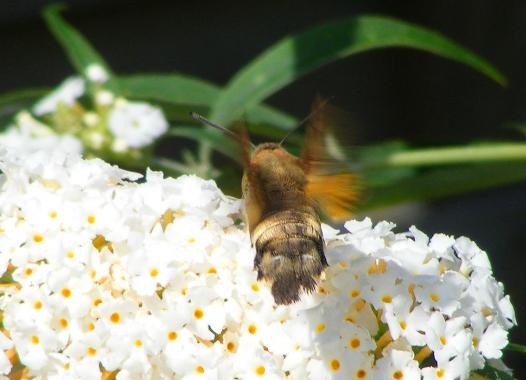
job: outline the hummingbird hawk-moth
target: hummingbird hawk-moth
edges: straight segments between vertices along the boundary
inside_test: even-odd
[[[326,108],[326,103],[316,99],[307,127],[306,136],[300,156],[292,155],[282,147],[282,143],[263,143],[256,146],[250,143],[246,131],[239,136],[226,129],[229,134],[233,135],[241,142],[243,167],[242,192],[245,205],[245,215],[252,244],[256,250],[254,268],[257,272],[257,278],[270,283],[271,291],[276,304],[288,304],[298,301],[302,292],[311,292],[315,289],[321,274],[328,265],[324,252],[324,243],[318,211],[320,210],[330,218],[340,220],[350,215],[350,209],[357,199],[356,176],[343,169],[342,163],[331,156],[326,141],[330,125],[330,116],[321,108]],[[194,118],[217,128],[224,129],[196,114],[191,114]]]

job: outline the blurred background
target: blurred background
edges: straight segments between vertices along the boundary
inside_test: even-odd
[[[525,138],[513,126],[526,120],[526,1],[481,1],[337,1],[308,3],[303,1],[221,2],[187,2],[126,0],[78,0],[64,2],[70,5],[64,16],[87,37],[118,74],[175,71],[193,75],[222,85],[241,67],[263,50],[287,34],[298,32],[323,22],[362,13],[389,15],[436,30],[487,59],[507,76],[510,85],[502,87],[470,68],[423,52],[406,49],[382,49],[349,57],[323,67],[297,81],[268,99],[268,103],[301,119],[308,114],[312,101],[317,94],[332,98],[332,103],[350,113],[354,126],[353,139],[357,146],[389,139],[403,139],[412,146],[456,144],[487,140],[517,140]],[[441,232],[457,236],[468,236],[490,255],[496,278],[503,281],[515,307],[519,324],[511,333],[511,341],[526,344],[526,295],[524,280],[526,245],[526,184],[517,184],[424,203],[412,203],[367,214],[375,221],[390,219],[402,230],[414,224],[426,233]],[[51,2],[26,0],[17,2],[4,2],[0,14],[0,46],[2,53],[0,76],[0,92],[26,87],[54,86],[74,72],[59,45],[48,31],[40,17],[40,8]],[[513,352],[505,352],[506,363],[513,368],[518,379],[526,378],[525,357]],[[167,152],[174,147],[161,146]]]

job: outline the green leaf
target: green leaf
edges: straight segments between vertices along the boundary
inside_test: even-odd
[[[15,113],[25,108],[31,107],[35,101],[50,91],[48,88],[29,88],[8,92],[0,95],[0,130],[3,130],[7,126],[6,124]]]
[[[112,73],[110,68],[103,58],[83,35],[61,17],[60,12],[66,7],[62,4],[52,4],[44,8],[43,17],[49,29],[65,51],[70,61],[76,70],[81,75],[85,76],[85,69],[91,64],[97,64],[104,68],[110,76],[110,80],[105,84],[111,89],[114,85],[111,77]]]
[[[258,104],[247,109],[245,115],[246,119],[249,124],[249,130],[252,131],[251,125],[266,125],[273,126],[280,130],[289,131],[295,128],[299,122],[297,118],[264,104]],[[269,135],[265,129],[260,129],[256,132],[263,136]],[[282,133],[281,137],[283,137]]]
[[[392,156],[408,150],[407,144],[402,141],[387,141],[380,143],[370,145],[356,149],[356,160],[363,169],[363,179],[370,187],[383,186],[393,183],[405,178],[414,176],[417,172],[416,168],[406,167],[390,167],[387,165],[380,165],[378,163],[387,161]]]
[[[470,376],[470,380],[515,380],[515,377],[505,372],[490,366],[490,365],[486,364],[486,366],[481,370],[476,371]]]
[[[206,142],[214,149],[223,154],[231,158],[235,161],[240,162],[239,146],[234,140],[222,134],[217,134],[215,129],[206,127],[178,126],[169,129],[165,135],[167,136],[187,138],[199,142]]]
[[[173,73],[175,74],[139,74],[117,77],[122,93],[125,97],[145,99],[164,102],[189,105],[210,106],[217,98],[219,91],[218,87],[206,81],[188,76]]]
[[[389,47],[404,47],[418,49],[439,55],[465,64],[503,85],[507,82],[505,77],[487,61],[465,48],[438,33],[422,27],[387,17],[364,15],[324,24],[301,33],[284,38],[259,55],[232,78],[214,106],[211,117],[217,123],[229,124],[232,120],[236,120],[243,112],[312,70],[338,59],[368,50]]]
[[[364,198],[357,208],[361,211],[396,205],[403,202],[428,200],[471,191],[510,184],[526,180],[526,163],[508,162],[500,163],[461,166],[428,170],[415,177],[406,178],[386,186],[365,186]]]
[[[217,101],[221,88],[209,82],[186,75],[174,73],[170,74],[139,74],[117,77],[121,93],[127,97],[188,106],[193,107],[192,111],[208,113],[213,104]],[[277,130],[289,130],[296,126],[298,121],[293,117],[266,105],[257,105],[246,111],[245,117],[251,131],[252,124],[260,126],[255,133],[264,136],[274,136]],[[268,131],[264,126],[271,126]]]

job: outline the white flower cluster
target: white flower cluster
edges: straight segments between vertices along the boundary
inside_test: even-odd
[[[42,149],[54,150],[53,145],[60,144],[69,144],[82,149],[81,141],[86,145],[95,149],[100,149],[110,144],[111,150],[121,153],[126,151],[130,148],[141,148],[151,144],[168,129],[168,123],[160,109],[144,102],[129,101],[121,97],[117,97],[111,92],[104,88],[104,84],[109,78],[108,74],[101,66],[94,64],[87,67],[85,75],[85,79],[79,76],[72,77],[65,80],[53,91],[35,104],[31,112],[36,116],[49,119],[50,126],[37,121],[26,111],[22,113],[22,122],[18,116],[15,122],[8,130],[7,135],[0,135],[0,144],[12,147],[16,145],[22,146],[27,145],[32,147],[36,145]],[[80,106],[79,99],[86,95],[92,95],[93,109],[87,110]],[[52,117],[54,113],[69,112],[64,121],[66,126],[55,125],[60,118]],[[43,128],[47,129],[46,139],[38,135],[38,131]],[[75,124],[77,128],[71,128],[70,124]],[[91,91],[87,92],[88,87]]]
[[[11,369],[10,359],[15,349],[29,376],[39,379],[100,379],[102,375],[116,374],[117,379],[456,379],[467,379],[471,370],[482,368],[488,359],[499,359],[507,342],[507,330],[516,323],[512,306],[501,285],[493,277],[487,255],[468,239],[435,234],[431,239],[415,228],[405,233],[392,233],[392,223],[382,222],[373,227],[370,219],[346,222],[344,234],[324,225],[329,266],[316,294],[305,295],[298,304],[277,307],[266,285],[257,282],[253,266],[254,253],[247,233],[239,222],[240,201],[224,196],[214,183],[191,175],[173,179],[149,170],[143,183],[134,182],[140,176],[97,161],[56,153],[50,158],[39,152],[21,160],[6,152],[0,158],[1,177],[0,202],[0,272],[4,273],[0,306],[6,335],[0,334],[0,345],[8,356],[0,355],[0,371],[6,375]]]
[[[18,152],[19,155],[28,155],[40,151],[45,151],[50,153],[56,150],[73,154],[80,154],[83,150],[82,143],[77,138],[70,134],[58,135],[48,126],[38,121],[27,111],[22,111],[16,115],[13,125],[0,134],[0,146]]]

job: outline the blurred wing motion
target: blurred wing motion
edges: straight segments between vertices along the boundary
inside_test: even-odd
[[[341,220],[348,219],[352,214],[352,209],[358,198],[358,183],[356,175],[349,173],[345,162],[341,161],[335,137],[332,128],[341,127],[345,124],[342,112],[331,106],[327,102],[317,98],[313,105],[313,112],[306,133],[305,141],[301,156],[307,181],[305,189],[306,197],[315,203],[327,217],[333,220]]]

